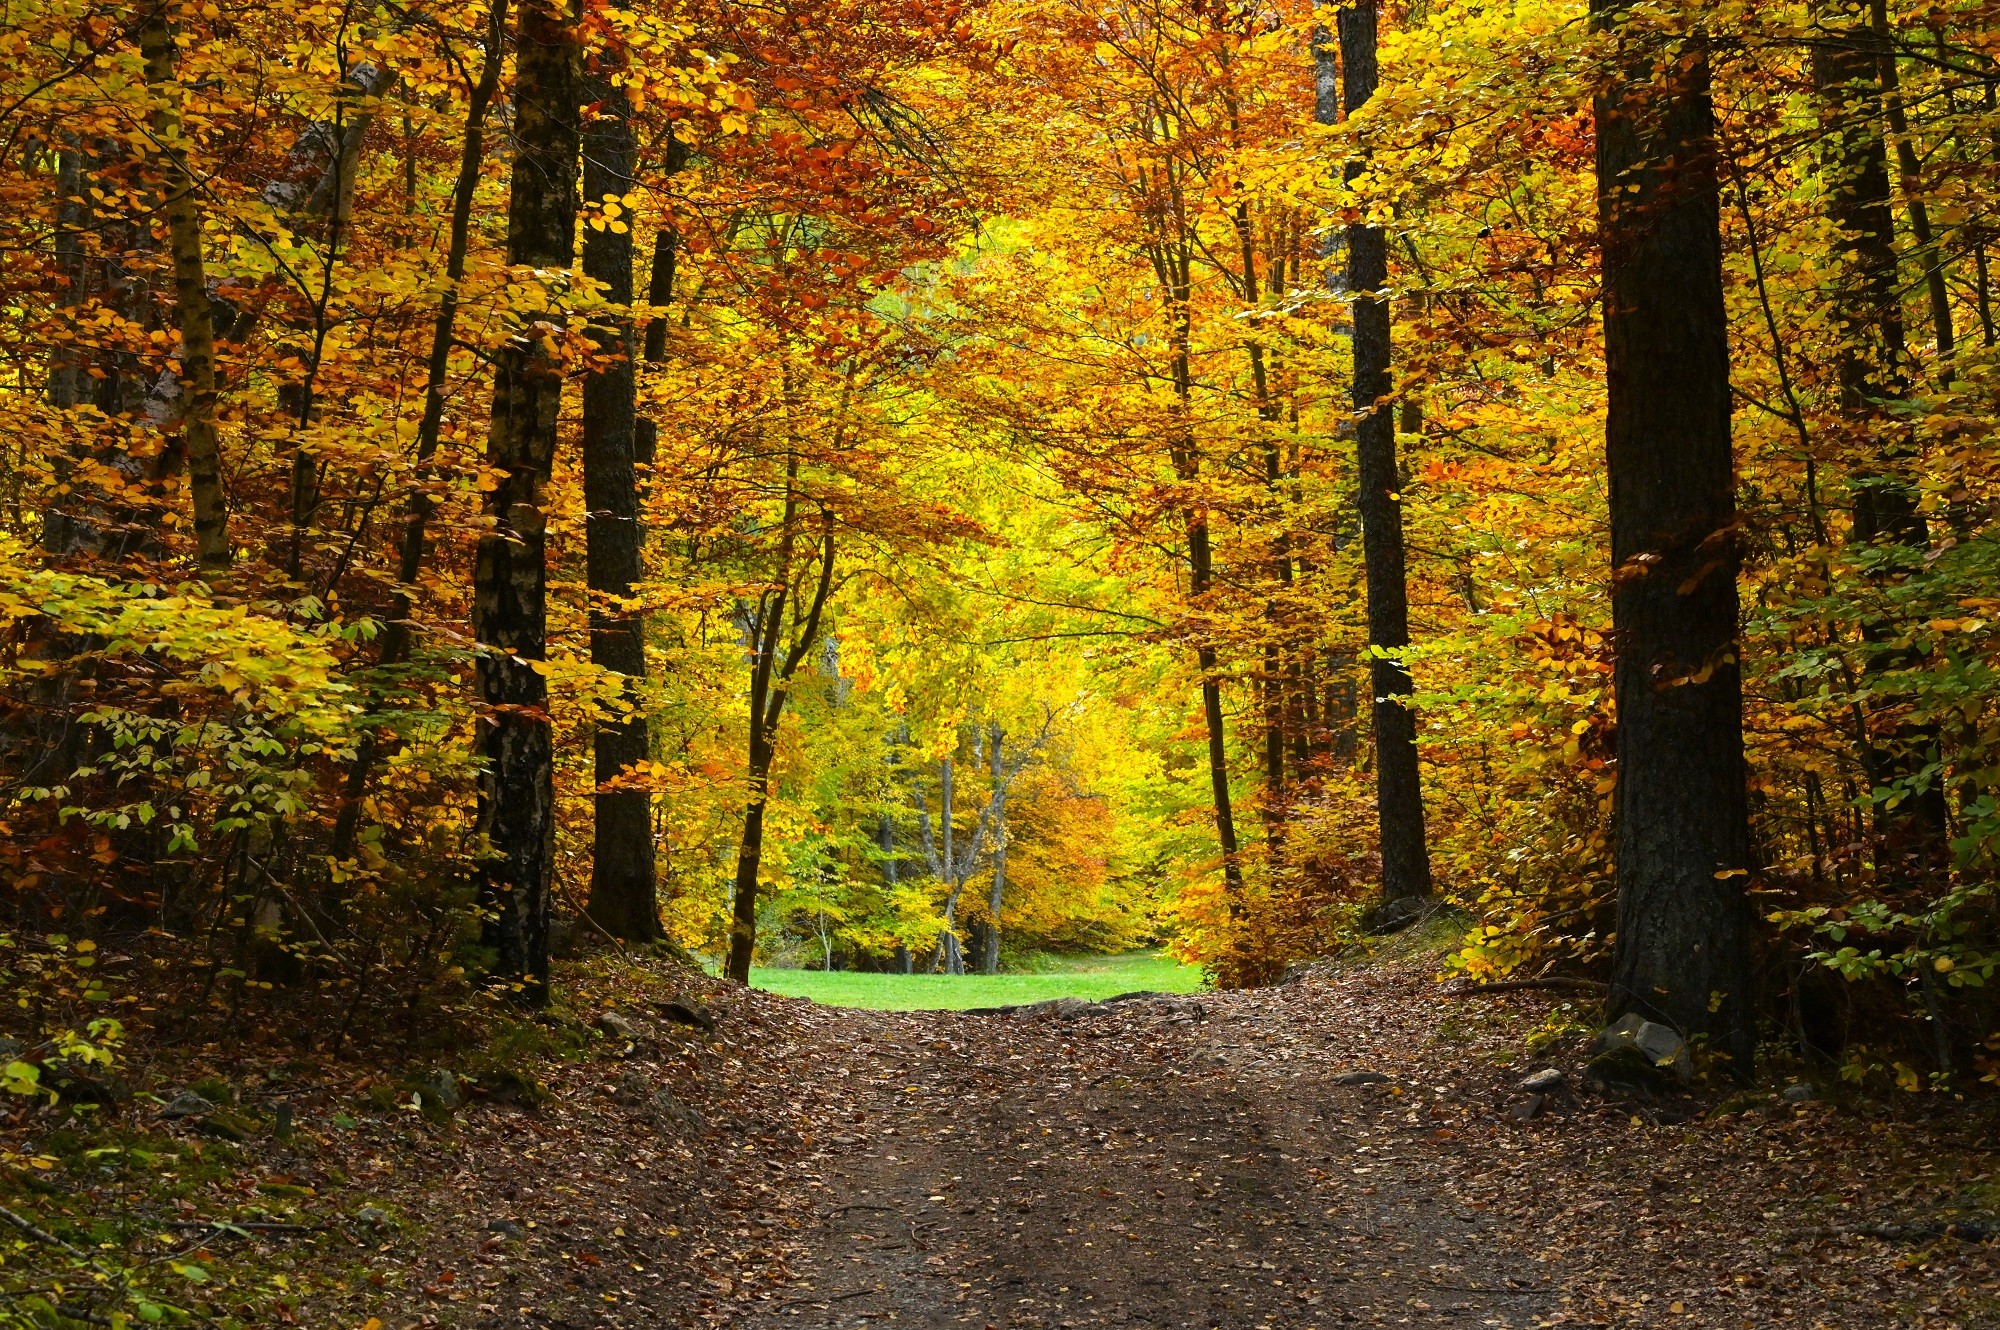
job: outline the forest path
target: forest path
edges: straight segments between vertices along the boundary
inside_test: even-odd
[[[1561,1091],[1532,1121],[1515,1118],[1521,1077],[1536,1066],[1564,1066],[1574,1082],[1580,1040],[1533,1062],[1499,1065],[1551,1004],[1545,997],[1454,1004],[1416,973],[1378,972],[1273,990],[1097,1005],[1074,1017],[815,1010],[781,1060],[787,1079],[812,1083],[824,1134],[811,1145],[815,1213],[790,1283],[737,1302],[724,1319],[747,1330],[811,1327],[1330,1327],[1351,1324],[1504,1327],[1555,1325],[1791,1326],[1990,1325],[1992,1254],[1968,1247],[1924,1273],[1884,1244],[1804,1227],[1873,1163],[1821,1105],[1789,1106],[1738,1131],[1699,1120],[1693,1104],[1600,1102]],[[1785,1152],[1805,1125],[1823,1130],[1837,1171]]]
[[[805,1280],[742,1322],[758,1329],[806,1326],[1323,1326],[1417,1316],[1427,1323],[1526,1327],[1549,1300],[1531,1260],[1487,1214],[1454,1202],[1441,1188],[1458,1162],[1431,1149],[1433,1125],[1392,1081],[1340,1086],[1349,1058],[1299,1059],[1269,1048],[1285,1016],[1270,1000],[1161,998],[1089,1008],[1078,1017],[839,1013],[804,1059],[832,1064],[792,1068],[845,1088],[823,1179],[823,1219]]]

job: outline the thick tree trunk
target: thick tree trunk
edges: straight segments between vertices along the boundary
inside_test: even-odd
[[[205,576],[226,576],[232,561],[216,421],[217,394],[213,316],[208,294],[203,243],[203,220],[190,167],[186,161],[179,105],[181,90],[176,79],[177,45],[162,3],[152,10],[142,26],[141,43],[147,83],[156,100],[151,113],[151,133],[159,147],[165,197],[162,208],[167,224],[176,295],[176,311],[180,337],[176,414],[190,482],[198,563]]]
[[[989,730],[993,812],[992,819],[993,860],[992,881],[988,903],[989,921],[985,932],[981,971],[989,975],[997,974],[1001,947],[1001,917],[1006,885],[1006,838],[1005,805],[1008,777],[1002,759],[1004,734],[998,723],[993,723]]]
[[[1405,559],[1393,412],[1385,399],[1390,391],[1390,311],[1387,296],[1386,238],[1380,228],[1357,224],[1347,228],[1348,288],[1353,294],[1353,404],[1360,417],[1356,427],[1358,501],[1363,527],[1378,805],[1384,897],[1390,902],[1427,896],[1432,886],[1425,831],[1414,713],[1405,700],[1414,692],[1411,677],[1397,655],[1409,642]],[[1350,116],[1372,97],[1377,84],[1377,8],[1372,0],[1341,10],[1338,19],[1344,106]],[[1358,161],[1349,167],[1350,180],[1362,169]]]
[[[484,649],[478,671],[483,708],[478,741],[485,766],[480,779],[478,826],[485,848],[479,895],[490,915],[485,932],[498,976],[517,984],[524,1000],[538,1005],[547,999],[548,941],[554,826],[552,743],[543,676],[530,666],[546,657],[546,496],[557,440],[562,378],[535,336],[523,330],[497,356],[494,406],[486,459],[500,481],[487,497],[486,512],[494,527],[480,542],[472,594],[475,637]],[[578,137],[577,49],[572,17],[533,0],[520,11],[517,45],[513,164],[508,220],[508,262],[545,271],[566,271],[573,263]]]
[[[592,661],[626,678],[626,700],[638,706],[637,685],[646,673],[643,615],[626,607],[643,575],[643,542],[634,458],[636,415],[636,342],[630,317],[618,316],[595,322],[591,337],[601,353],[618,358],[584,379],[582,434]],[[594,920],[614,937],[650,941],[660,936],[650,793],[646,788],[604,788],[650,756],[648,725],[642,713],[598,726],[595,738],[594,855],[588,910]],[[602,285],[605,300],[626,307],[633,299],[633,238],[625,200],[634,188],[637,154],[626,93],[611,84],[609,69],[589,80],[585,98],[597,107],[597,117],[583,135],[583,193],[594,209],[611,199],[621,211],[616,219],[598,218],[584,234],[583,273]]]
[[[1636,1011],[1690,1034],[1708,1034],[1740,1076],[1750,1072],[1753,1034],[1746,878],[1749,854],[1741,717],[1728,348],[1721,270],[1716,150],[1705,53],[1698,44],[1625,36],[1618,81],[1595,98],[1608,403],[1607,430],[1618,728],[1617,843],[1618,916],[1610,1015]],[[1599,25],[1616,29],[1623,12],[1621,0],[1597,0],[1592,12]]]

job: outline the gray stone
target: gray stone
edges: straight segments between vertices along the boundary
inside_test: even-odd
[[[160,1116],[171,1119],[181,1119],[203,1117],[213,1112],[217,1106],[198,1093],[190,1089],[182,1089],[161,1109]]]
[[[455,1076],[448,1069],[435,1068],[421,1076],[416,1083],[426,1106],[435,1106],[448,1112],[454,1111],[464,1103],[464,1097]]]
[[[1533,1119],[1539,1114],[1545,1102],[1544,1094],[1529,1094],[1511,1110],[1510,1115],[1514,1120],[1526,1122]]]
[[[1352,1086],[1383,1083],[1391,1079],[1388,1075],[1378,1072],[1366,1070],[1343,1073],[1332,1077],[1332,1084],[1339,1086]]]
[[[663,1132],[674,1133],[700,1132],[706,1125],[703,1115],[693,1108],[681,1102],[670,1090],[661,1089],[652,1096],[650,1103],[655,1122]]]
[[[614,1010],[606,1010],[598,1014],[594,1023],[596,1028],[607,1035],[617,1039],[630,1041],[636,1038],[638,1034],[637,1027],[626,1017]]]
[[[662,1014],[679,1023],[697,1027],[706,1032],[712,1032],[717,1024],[717,1018],[706,1006],[692,1005],[678,1001],[668,1001],[658,1005],[658,1009]]]
[[[487,1223],[486,1228],[488,1232],[507,1238],[520,1238],[525,1232],[522,1226],[510,1219],[503,1217],[496,1217]]]
[[[1082,998],[1064,997],[1047,1001],[1025,1005],[1015,1008],[1012,1014],[1017,1018],[1050,1017],[1063,1020],[1073,1020],[1093,1011],[1096,1005]]]
[[[1558,1068],[1548,1068],[1535,1072],[1518,1083],[1518,1089],[1533,1094],[1547,1094],[1563,1083],[1565,1074]]]
[[[1598,1056],[1592,1065],[1594,1069],[1610,1073],[1642,1063],[1653,1068],[1661,1078],[1669,1074],[1684,1086],[1692,1079],[1693,1067],[1685,1039],[1670,1027],[1648,1021],[1636,1013],[1628,1013],[1600,1033],[1597,1044]],[[1616,1079],[1610,1074],[1604,1074],[1599,1079]]]
[[[1814,1101],[1820,1097],[1816,1086],[1805,1083],[1796,1083],[1786,1087],[1781,1093],[1781,1099],[1787,1102],[1798,1103]]]
[[[376,1206],[367,1206],[357,1211],[355,1217],[360,1222],[379,1229],[395,1228],[395,1220],[387,1210]]]

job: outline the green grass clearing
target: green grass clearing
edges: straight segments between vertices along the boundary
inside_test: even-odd
[[[751,971],[751,986],[786,996],[807,998],[826,1005],[885,1010],[947,1010],[1038,1002],[1068,996],[1094,1000],[1134,991],[1194,992],[1204,987],[1200,971],[1171,960],[1158,951],[1139,951],[1115,956],[1062,957],[1055,968],[1032,973],[954,976],[927,974],[910,975],[757,968]]]

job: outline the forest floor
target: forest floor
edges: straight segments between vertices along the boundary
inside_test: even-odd
[[[789,1081],[818,1087],[818,1113],[844,1125],[816,1144],[805,1184],[815,1203],[783,1281],[713,1305],[710,1320],[751,1330],[791,1327],[1330,1327],[1356,1323],[1435,1326],[1964,1327],[2000,1325],[2000,1250],[1950,1239],[1891,1242],[1856,1231],[1888,1222],[1925,1226],[1983,1211],[1994,1198],[1989,1114],[1899,1112],[1761,1096],[1718,1107],[1713,1098],[1609,1099],[1565,1089],[1527,1120],[1517,1083],[1531,1070],[1557,1066],[1576,1087],[1587,1041],[1562,1004],[1536,994],[1450,998],[1429,980],[1430,965],[1393,964],[1256,992],[1179,997],[1011,1017],[791,1010],[791,1036],[778,1061]]]
[[[229,1141],[167,1111],[171,1080],[98,1131],[17,1114],[6,1157],[8,1211],[105,1268],[119,1248],[133,1278],[210,1325],[507,1330],[953,1328],[1465,1326],[1880,1327],[2000,1327],[2000,1248],[1943,1234],[1951,1220],[1995,1224],[1999,1122],[1990,1096],[1792,1101],[1718,1088],[1661,1098],[1609,1097],[1581,1086],[1589,1037],[1580,1006],[1542,992],[1449,996],[1423,956],[1318,970],[1282,987],[992,1014],[844,1010],[722,984],[665,962],[603,958],[564,968],[566,1007],[537,1024],[536,1092],[509,1096],[492,1048],[456,1054],[468,1100],[449,1116],[392,1077],[327,1074],[197,1047],[175,1050],[172,1075],[229,1074],[245,1121],[292,1123]],[[72,1259],[39,1237],[0,1247],[12,1288],[48,1287],[36,1262]],[[1520,1080],[1551,1067],[1567,1082],[1529,1117]],[[111,1275],[92,1293],[71,1275],[68,1301],[109,1324]]]

